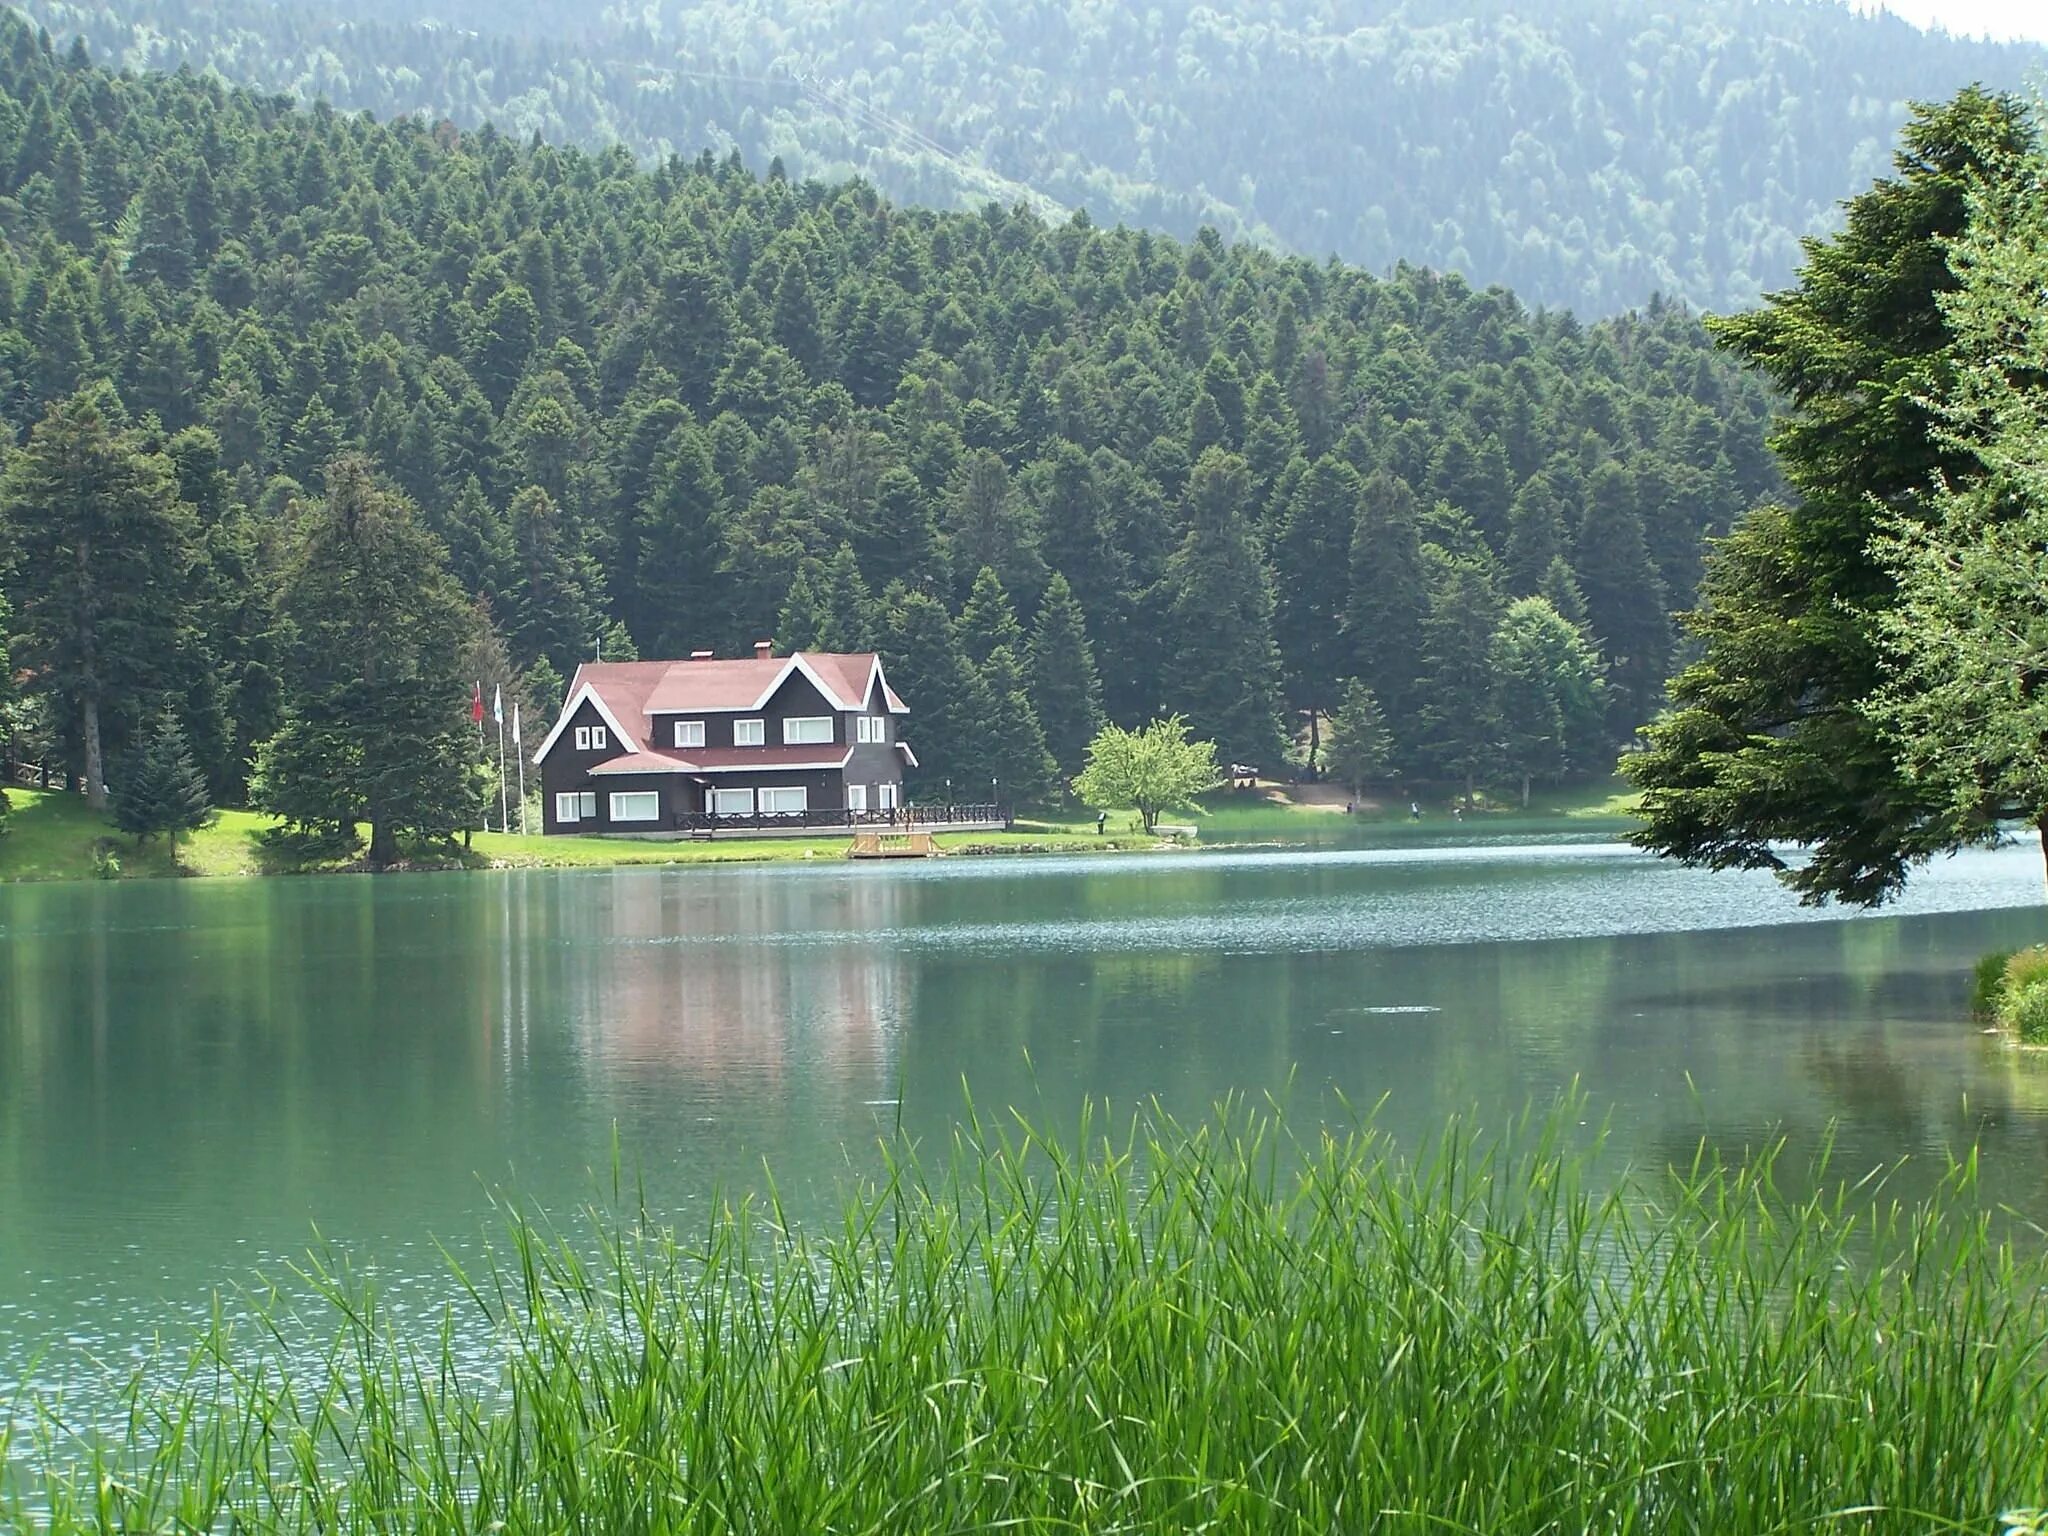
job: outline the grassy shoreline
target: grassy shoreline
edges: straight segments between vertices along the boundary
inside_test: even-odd
[[[907,1151],[820,1236],[792,1230],[775,1207],[728,1209],[682,1236],[632,1212],[573,1237],[515,1213],[490,1271],[450,1277],[486,1353],[398,1334],[361,1278],[316,1267],[331,1343],[307,1357],[279,1352],[295,1318],[214,1331],[164,1373],[138,1372],[124,1419],[91,1432],[30,1410],[0,1421],[0,1527],[55,1536],[149,1530],[305,1532],[1148,1531],[1689,1531],[2033,1531],[2048,1479],[2048,1259],[1994,1235],[1963,1165],[1927,1201],[1894,1205],[1869,1184],[1794,1198],[1769,1162],[1643,1178],[1607,1194],[1563,1114],[1490,1143],[1456,1128],[1419,1159],[1397,1156],[1368,1128],[1296,1139],[1278,1120],[1228,1111],[1192,1129],[1153,1115],[1116,1138],[968,1128],[928,1176]]]
[[[11,811],[0,827],[0,883],[116,878],[237,877],[355,871],[358,863],[298,863],[262,841],[274,822],[254,812],[227,810],[205,829],[181,839],[175,859],[161,837],[144,846],[87,809],[78,795],[9,786]],[[1354,835],[1404,839],[1559,830],[1613,831],[1631,825],[1628,799],[1608,784],[1546,794],[1525,813],[1518,807],[1491,807],[1458,820],[1446,804],[1433,803],[1419,820],[1389,806],[1366,805],[1354,816],[1327,800],[1293,802],[1279,789],[1207,796],[1197,814],[1164,817],[1167,824],[1194,828],[1196,840],[1207,846]],[[817,861],[844,857],[845,837],[725,839],[704,843],[477,833],[466,850],[433,857],[414,867],[440,869],[583,868]],[[949,854],[1004,855],[1146,852],[1186,845],[1184,841],[1146,835],[1128,812],[1111,816],[1108,831],[1097,836],[1092,815],[1070,812],[1019,821],[1012,831],[939,834],[938,845]]]

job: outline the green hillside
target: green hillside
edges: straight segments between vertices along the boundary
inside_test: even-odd
[[[547,0],[268,4],[268,0],[33,0],[29,10],[60,35],[82,31],[98,55],[138,68],[211,68],[238,82],[389,116],[416,111],[599,148],[620,141],[645,158],[737,147],[756,169],[779,155],[793,178],[862,176],[902,201],[958,208],[1030,200],[1191,238],[1201,225],[1317,258],[1333,254],[1378,272],[1403,259],[1511,286],[1532,302],[1611,314],[1663,293],[1712,310],[1744,306],[1791,279],[1801,236],[1832,226],[1836,203],[1882,173],[1910,100],[1944,99],[1969,82],[2018,88],[2048,51],[1926,35],[1891,17],[1859,18],[1836,0],[1543,0],[1238,0],[1131,7],[1066,0],[963,6],[940,0],[668,0],[604,10]]]

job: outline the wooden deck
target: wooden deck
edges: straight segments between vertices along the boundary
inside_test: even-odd
[[[862,830],[854,833],[846,856],[851,859],[924,858],[937,856],[939,852],[932,833],[924,831],[893,833]]]

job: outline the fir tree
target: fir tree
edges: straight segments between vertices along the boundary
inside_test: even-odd
[[[178,833],[197,830],[213,820],[214,810],[204,777],[195,761],[175,717],[165,715],[129,754],[119,783],[113,791],[111,808],[115,825],[143,843],[158,833],[167,836],[175,856]]]
[[[991,800],[1004,805],[1043,804],[1054,796],[1058,770],[1048,750],[1040,719],[1029,689],[1026,669],[1011,646],[999,645],[979,668],[982,687],[991,711],[985,733],[984,764],[991,781]]]
[[[1279,594],[1274,628],[1284,663],[1288,701],[1310,715],[1310,767],[1314,768],[1320,739],[1319,718],[1336,707],[1349,659],[1344,626],[1350,595],[1350,549],[1358,517],[1361,487],[1356,473],[1343,461],[1327,456],[1316,461],[1297,481],[1285,509],[1274,550],[1275,583]]]
[[[146,449],[130,430],[111,387],[100,384],[52,405],[8,470],[4,502],[17,556],[12,592],[19,645],[14,660],[34,678],[33,685],[77,731],[75,742],[91,806],[106,806],[105,763],[109,747],[144,715],[152,697],[175,677],[195,533],[189,509],[180,504],[170,461]]]
[[[1272,635],[1273,597],[1266,571],[1245,536],[1243,514],[1249,476],[1243,459],[1211,449],[1196,466],[1186,496],[1188,533],[1167,567],[1170,651],[1164,681],[1168,706],[1187,719],[1190,730],[1210,741],[1232,762],[1277,765],[1285,749],[1280,724],[1280,655]]]
[[[1346,683],[1339,706],[1331,715],[1327,761],[1332,776],[1350,789],[1354,796],[1361,795],[1368,784],[1386,778],[1394,768],[1393,740],[1376,697],[1364,684],[1354,679]]]
[[[1430,604],[1414,499],[1405,481],[1380,470],[1363,484],[1350,552],[1350,597],[1346,613],[1345,636],[1351,657],[1351,671],[1371,690],[1385,712],[1395,740],[1397,761],[1413,764],[1420,735],[1421,632]]]
[[[1432,550],[1434,569],[1428,612],[1421,633],[1424,681],[1419,719],[1425,756],[1436,773],[1462,784],[1467,805],[1471,803],[1478,779],[1496,752],[1499,701],[1490,648],[1503,608],[1492,567],[1480,560],[1442,556]]]
[[[1082,769],[1088,744],[1100,729],[1103,721],[1098,674],[1080,606],[1063,574],[1054,574],[1041,604],[1029,644],[1028,667],[1032,698],[1036,701],[1046,743],[1060,772],[1071,777]]]
[[[438,840],[477,823],[481,804],[473,769],[475,745],[464,707],[473,681],[457,675],[469,618],[466,601],[446,572],[444,552],[403,497],[379,484],[368,460],[349,456],[328,466],[326,499],[302,511],[283,581],[289,641],[285,722],[260,755],[251,797],[259,806],[298,828],[353,842],[359,822],[370,823],[369,862],[376,868],[395,862],[403,833]]]
[[[1008,649],[1014,656],[1023,650],[1024,636],[1007,593],[994,570],[984,566],[976,577],[971,594],[959,617],[959,632],[962,645],[970,660],[977,665],[985,665],[997,649]]]
[[[898,695],[914,704],[902,724],[902,735],[919,757],[916,779],[934,799],[943,795],[941,785],[950,785],[956,797],[970,798],[976,783],[986,781],[989,756],[988,728],[994,711],[979,670],[972,665],[960,643],[955,623],[940,603],[928,594],[892,588],[882,601],[885,615],[880,644],[885,669]]]

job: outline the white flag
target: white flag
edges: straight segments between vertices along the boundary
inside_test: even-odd
[[[493,717],[495,723],[502,725],[504,721],[504,715],[502,705],[502,685],[494,686]]]
[[[515,701],[513,716],[511,739],[514,746],[518,746],[521,740],[520,727],[520,705]]]

